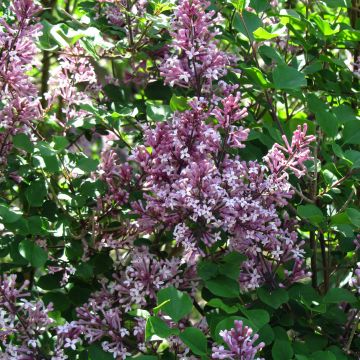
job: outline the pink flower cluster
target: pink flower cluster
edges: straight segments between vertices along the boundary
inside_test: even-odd
[[[36,20],[35,16],[39,12],[40,8],[35,5],[32,0],[15,0],[11,2],[9,11],[14,15],[15,19],[11,24],[6,22],[4,19],[0,19],[0,97],[2,104],[0,112],[0,165],[6,163],[7,155],[12,147],[12,137],[20,132],[30,133],[30,131],[34,126],[34,120],[39,119],[42,111],[38,97],[36,88],[27,73],[32,68],[35,63],[35,57],[38,52],[35,42],[40,34],[41,28],[41,24],[33,24]]]
[[[256,334],[253,335],[253,330],[247,326],[243,326],[243,322],[235,319],[235,327],[230,330],[224,330],[220,332],[220,336],[222,337],[228,348],[226,350],[224,346],[213,346],[212,353],[212,358],[215,359],[242,360],[254,360],[256,355],[265,345],[264,343],[260,343],[257,345],[253,345],[260,336]],[[262,360],[258,358],[257,360]]]
[[[198,0],[181,0],[175,12],[175,16],[172,23],[173,53],[166,58],[161,67],[161,75],[164,76],[166,84],[175,85],[194,89],[198,97],[202,92],[209,92],[212,87],[212,82],[221,78],[227,73],[227,67],[234,62],[234,57],[218,49],[215,37],[220,33],[216,30],[211,30],[214,24],[218,24],[220,20],[219,16],[215,17],[214,11],[204,12],[211,3]]]

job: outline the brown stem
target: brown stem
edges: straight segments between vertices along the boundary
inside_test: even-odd
[[[324,284],[323,292],[326,293],[329,289],[329,274],[328,261],[327,257],[325,240],[324,235],[321,231],[319,234],[319,240],[321,251],[322,260],[323,272],[323,286]]]
[[[312,251],[311,262],[311,267],[312,277],[311,275],[312,283],[312,287],[315,289],[317,289],[317,246],[316,242],[315,231],[310,231],[310,246]]]
[[[47,103],[44,94],[47,93],[48,89],[49,74],[50,66],[50,53],[47,51],[43,51],[42,65],[41,84],[41,104],[43,108],[46,108]]]

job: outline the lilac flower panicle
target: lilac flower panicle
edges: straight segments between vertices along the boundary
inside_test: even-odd
[[[156,305],[156,293],[163,288],[170,285],[182,290],[187,290],[194,294],[198,285],[195,267],[181,268],[181,261],[177,258],[159,260],[147,251],[143,249],[134,253],[131,262],[122,272],[114,274],[113,281],[103,281],[101,290],[92,295],[88,302],[77,309],[78,320],[74,322],[74,326],[78,331],[73,339],[77,339],[80,333],[89,344],[99,340],[104,351],[112,353],[115,358],[124,359],[130,354],[126,338],[133,335],[137,338],[139,351],[143,351],[145,347],[145,321],[141,318],[135,318],[132,333],[123,323],[130,310],[146,308],[149,304]]]
[[[101,88],[96,75],[94,68],[79,41],[76,44],[63,50],[59,57],[59,66],[53,70],[49,83],[49,90],[45,95],[48,102],[48,109],[60,98],[62,102],[62,112],[59,119],[54,119],[62,125],[61,126],[66,128],[70,125],[72,121],[78,120],[85,120],[92,115],[90,111],[78,108],[82,105],[92,106]],[[81,91],[78,90],[81,86]]]
[[[54,321],[49,316],[49,312],[53,310],[51,303],[46,307],[42,301],[30,301],[26,299],[31,295],[25,290],[30,283],[26,280],[18,289],[16,281],[17,279],[16,275],[4,275],[0,280],[0,338],[6,354],[9,360],[21,359],[30,360],[39,357],[41,353],[39,349],[39,339],[41,335],[47,331]]]
[[[310,158],[309,144],[315,141],[315,136],[311,135],[306,135],[307,131],[307,124],[305,123],[302,127],[299,125],[292,138],[291,145],[284,134],[282,137],[285,143],[285,147],[279,144],[275,144],[264,159],[272,173],[279,174],[288,169],[292,171],[299,179],[305,172],[304,162]]]
[[[208,247],[222,238],[222,234],[226,233],[229,248],[247,254],[248,260],[243,263],[240,281],[243,290],[251,290],[268,281],[273,281],[274,273],[279,264],[294,263],[292,270],[286,270],[287,280],[290,284],[308,275],[303,269],[304,261],[303,241],[298,240],[293,223],[281,218],[278,210],[286,205],[293,194],[288,178],[287,171],[291,171],[298,176],[305,174],[304,161],[310,158],[309,143],[314,140],[313,136],[306,135],[306,126],[296,129],[290,145],[284,137],[285,146],[275,145],[265,158],[266,166],[254,161],[247,162],[227,154],[231,147],[244,148],[249,130],[239,124],[246,115],[246,110],[240,107],[240,94],[229,94],[216,104],[211,104],[203,98],[195,98],[190,103],[190,109],[180,113],[175,113],[172,120],[168,122],[158,123],[154,129],[146,128],[144,145],[136,148],[131,158],[141,165],[145,203],[135,203],[132,208],[140,217],[138,221],[139,231],[151,233],[162,228],[173,229],[174,238],[178,246],[184,248],[183,263],[195,263],[199,257],[204,255],[204,245]],[[215,117],[218,123],[207,121],[211,116]],[[198,230],[192,231],[190,224],[196,225]],[[151,153],[147,152],[147,147],[151,147]]]
[[[235,319],[235,326],[230,330],[224,330],[220,332],[220,335],[227,346],[227,349],[223,346],[213,346],[212,351],[212,358],[215,359],[242,360],[254,360],[257,353],[266,345],[262,342],[257,345],[253,345],[258,339],[260,335],[253,334],[253,330],[247,326],[243,326],[243,322]],[[258,357],[257,360],[261,360]]]
[[[10,13],[15,16],[15,21],[11,23],[7,23],[4,18],[0,18],[0,97],[3,104],[0,114],[0,165],[7,163],[7,156],[12,148],[12,137],[20,132],[31,134],[31,130],[34,126],[34,121],[41,118],[42,111],[38,96],[37,90],[31,79],[26,73],[36,64],[36,56],[38,52],[35,42],[38,38],[42,27],[39,23],[35,24],[36,20],[36,16],[40,9],[32,0],[13,0],[10,6]]]
[[[211,30],[214,24],[219,23],[219,17],[215,17],[215,11],[206,12],[205,10],[211,3],[198,0],[181,0],[175,12],[175,16],[172,23],[172,28],[173,44],[175,51],[165,59],[161,67],[161,74],[165,79],[165,83],[172,86],[177,85],[183,87],[192,88],[196,90],[198,97],[203,91],[207,92],[211,89],[213,80],[218,80],[226,75],[228,66],[234,62],[233,56],[219,50],[215,38],[218,34],[218,30]]]

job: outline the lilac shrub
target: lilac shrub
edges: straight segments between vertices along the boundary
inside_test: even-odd
[[[349,83],[355,90],[359,64],[350,62],[353,72],[343,63],[341,49],[360,35],[346,22],[339,27],[323,23],[332,17],[313,14],[318,6],[325,13],[327,5],[308,2],[238,2],[187,0],[172,1],[134,0],[44,1],[42,9],[36,0],[7,0],[0,7],[0,284],[0,360],[133,359],[228,359],[236,360],[332,358],[332,354],[358,356],[358,304],[360,284],[360,267],[351,274],[359,252],[359,218],[357,188],[349,179],[358,176],[358,126],[355,97],[348,101],[339,95]],[[333,142],[319,146],[320,140],[330,136]],[[336,20],[345,17],[340,7]],[[333,50],[337,35],[341,38]]]

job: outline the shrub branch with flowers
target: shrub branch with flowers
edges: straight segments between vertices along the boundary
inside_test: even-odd
[[[287,1],[243,0],[204,1],[200,0],[4,0],[0,8],[0,360],[204,359],[257,360],[358,359],[360,355],[360,265],[357,261],[360,248],[359,169],[360,154],[359,81],[360,10],[358,0]]]

